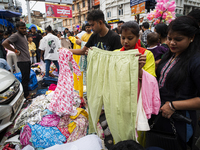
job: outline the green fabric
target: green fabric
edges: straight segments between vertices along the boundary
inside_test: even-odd
[[[138,50],[134,50],[114,52],[102,50],[95,47],[92,48],[94,49],[89,51],[87,59],[88,63],[87,70],[87,96],[88,100],[89,122],[89,133],[93,133],[97,132],[96,126],[102,109],[102,104],[104,107],[105,113],[109,128],[111,132],[116,143],[120,141],[131,139],[135,140],[135,122],[137,110],[137,101],[138,79],[138,57],[135,57],[135,54],[139,54]]]
[[[146,48],[142,41],[140,42],[141,46],[141,47]]]
[[[26,28],[28,28],[33,24],[28,23],[27,25],[26,23]]]

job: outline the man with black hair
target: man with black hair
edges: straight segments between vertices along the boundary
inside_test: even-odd
[[[121,31],[121,27],[124,23],[124,20],[123,22],[122,20],[118,22],[117,25],[117,31],[119,35]]]
[[[18,61],[17,64],[21,72],[22,76],[22,84],[24,93],[24,97],[27,99],[29,99],[31,98],[29,94],[28,88],[28,84],[29,80],[31,66],[29,50],[28,46],[28,42],[26,36],[27,32],[26,31],[26,24],[23,22],[17,22],[16,27],[17,28],[17,32],[13,34],[2,43],[2,44],[5,48],[10,50],[16,53]],[[15,47],[14,49],[10,44],[14,45]]]
[[[43,61],[43,57],[42,56],[44,52],[44,61],[45,61],[46,65],[46,72],[45,77],[48,77],[49,75],[49,71],[51,62],[53,61],[53,62],[56,66],[58,70],[59,73],[59,67],[58,60],[59,56],[58,53],[58,49],[61,48],[61,44],[58,37],[52,34],[52,30],[51,26],[49,26],[46,28],[47,34],[45,37],[44,36],[41,43],[40,44],[39,49],[41,50],[41,54],[40,59],[42,59]]]
[[[147,40],[147,36],[150,32],[151,34],[151,30],[149,30],[149,23],[148,22],[144,22],[142,25],[142,30],[144,31],[142,35],[141,40],[145,46],[146,47],[148,47]]]
[[[100,10],[93,10],[88,14],[87,19],[87,20],[91,27],[93,31],[93,33],[88,41],[85,46],[81,49],[73,49],[69,50],[71,51],[75,54],[80,55],[84,55],[87,49],[93,46],[95,46],[103,50],[112,51],[116,49],[118,49],[122,47],[120,40],[120,38],[118,34],[108,29],[106,26],[103,12]]]
[[[198,23],[199,27],[200,25],[200,9],[195,9],[193,10],[187,15],[193,17]]]
[[[40,40],[42,39],[42,36],[36,32],[36,28],[33,26],[31,29],[31,33],[33,40],[34,44],[35,42],[36,48],[36,54],[37,62],[41,61],[40,60],[40,50],[38,49]]]

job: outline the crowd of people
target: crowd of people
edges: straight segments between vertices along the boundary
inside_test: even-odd
[[[200,10],[194,10],[186,16],[182,16],[175,19],[168,25],[162,23],[155,26],[153,31],[150,30],[150,23],[144,22],[140,27],[137,22],[133,21],[124,22],[120,21],[117,28],[111,30],[105,21],[103,12],[100,10],[93,10],[88,14],[87,19],[88,23],[82,27],[81,32],[76,29],[72,33],[66,28],[62,33],[56,30],[52,30],[51,25],[46,28],[44,33],[36,32],[36,28],[32,26],[30,33],[27,34],[26,23],[20,22],[16,23],[17,32],[10,35],[6,32],[4,32],[1,46],[1,51],[0,55],[2,59],[6,59],[9,66],[5,67],[13,73],[21,71],[22,75],[22,83],[24,91],[24,96],[29,100],[29,95],[28,86],[31,64],[44,60],[46,64],[46,71],[45,76],[48,77],[50,65],[53,61],[59,72],[59,65],[58,61],[59,57],[59,50],[61,47],[65,47],[75,55],[88,55],[94,46],[104,51],[112,51],[117,54],[120,52],[126,51],[131,54],[132,50],[138,50],[136,56],[139,62],[138,69],[138,81],[140,85],[137,90],[139,91],[144,82],[143,77],[144,71],[157,80],[158,91],[161,101],[161,105],[158,113],[162,115],[155,127],[158,130],[166,132],[172,132],[172,129],[170,119],[174,113],[179,113],[193,120],[191,124],[174,120],[174,123],[182,149],[186,150],[187,146],[192,147],[197,120],[196,110],[200,110],[200,60],[200,49],[199,45],[200,37]],[[85,41],[85,45],[81,44]],[[151,120],[156,117],[151,117]],[[13,63],[15,67],[13,68]]]

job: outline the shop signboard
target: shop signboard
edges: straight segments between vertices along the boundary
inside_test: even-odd
[[[49,18],[64,18],[64,19],[68,18],[72,18],[72,10],[71,6],[62,5],[49,3],[45,3],[46,13],[46,17]]]
[[[93,0],[93,6],[96,6],[100,4],[100,0]]]
[[[137,5],[144,2],[149,1],[147,0],[130,0],[130,7]]]
[[[38,0],[36,1],[48,2],[56,3],[65,4],[73,4],[73,0]],[[28,0],[30,1],[34,1],[36,0]],[[2,0],[0,0],[0,1],[1,1]],[[26,0],[26,1],[27,1],[27,0]]]
[[[132,6],[131,9],[131,15],[134,16],[140,14],[145,13],[145,2],[141,3],[137,5]]]
[[[106,22],[109,24],[113,23],[117,23],[121,20],[119,19],[113,19]]]

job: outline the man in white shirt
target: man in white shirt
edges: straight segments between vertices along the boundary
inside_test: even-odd
[[[59,73],[59,66],[58,62],[59,56],[58,49],[61,48],[61,45],[58,37],[52,34],[52,30],[51,26],[48,26],[46,32],[47,30],[47,34],[41,41],[39,48],[41,51],[41,55],[40,59],[42,59],[43,60],[42,56],[44,52],[44,62],[45,60],[46,66],[46,72],[45,76],[48,77],[49,75],[49,71],[51,62],[53,61],[53,62],[56,66],[58,70]]]

